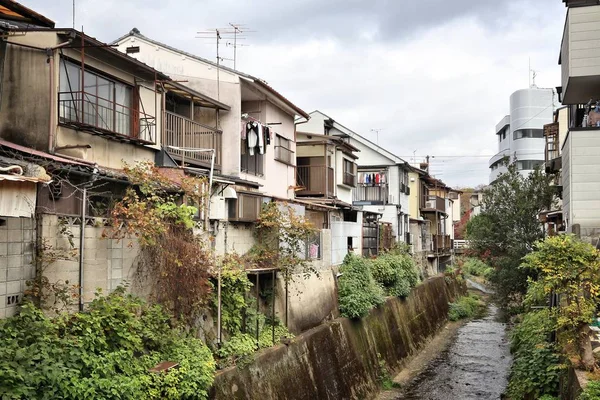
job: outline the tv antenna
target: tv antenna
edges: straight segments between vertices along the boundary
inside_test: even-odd
[[[238,44],[238,40],[244,40],[248,37],[242,36],[247,33],[256,32],[248,29],[245,24],[239,24],[229,23],[229,25],[233,30],[233,42],[230,41],[226,42],[226,46],[233,47],[233,53],[234,51],[233,60],[234,65],[233,69],[237,71],[237,47],[245,47],[250,45],[244,44]]]
[[[215,41],[216,45],[216,59],[217,91],[217,100],[220,100],[220,73],[221,61],[225,60],[225,58],[221,57],[219,51],[220,45],[220,41],[224,39],[230,39],[237,35],[232,28],[212,28],[206,30],[197,32],[198,36],[196,38],[207,40]]]
[[[384,129],[379,128],[377,129],[372,129],[369,131],[377,133],[376,134],[376,143],[378,147],[379,145],[378,141],[379,139],[379,132]]]

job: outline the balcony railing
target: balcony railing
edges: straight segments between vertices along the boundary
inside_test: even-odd
[[[324,166],[297,166],[297,185],[303,188],[296,193],[300,196],[323,196],[328,197],[334,195],[334,172],[333,168]]]
[[[294,165],[295,163],[295,158],[294,154],[296,154],[291,150],[285,147],[281,146],[276,146],[274,147],[275,151],[275,160],[277,160],[290,165]]]
[[[79,128],[87,129],[99,134],[107,134],[129,139],[142,141],[155,144],[156,138],[156,121],[155,117],[130,107],[105,98],[81,91],[74,92],[59,92],[58,104],[59,114],[59,123],[69,125],[75,125]]]
[[[389,193],[389,189],[387,184],[380,184],[376,185],[366,184],[358,184],[353,191],[353,203],[359,204],[384,205],[388,203]]]
[[[167,111],[165,113],[165,130],[163,134],[162,142],[168,152],[174,159],[189,163],[193,163],[210,166],[212,154],[209,152],[185,152],[171,148],[168,146],[192,149],[215,149],[215,166],[220,168],[222,153],[222,133],[215,129],[174,113]]]
[[[422,211],[434,211],[445,212],[445,199],[438,196],[428,195],[424,197],[422,204]]]
[[[431,249],[433,253],[437,254],[441,254],[450,253],[452,246],[452,241],[449,235],[439,235],[433,234],[431,242]]]
[[[348,186],[352,186],[352,187],[356,186],[356,176],[357,175],[346,172],[344,172],[343,175],[343,184]]]

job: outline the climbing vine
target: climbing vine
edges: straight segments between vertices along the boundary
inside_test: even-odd
[[[310,236],[316,232],[315,227],[302,216],[298,215],[293,208],[281,203],[271,202],[264,205],[255,226],[256,244],[249,254],[252,261],[260,267],[266,268],[271,267],[279,268],[288,279],[293,279],[293,274],[301,274],[306,277],[314,274],[318,275],[318,271],[309,263],[305,256],[306,243]]]
[[[214,263],[213,254],[206,242],[193,233],[195,222],[194,217],[206,203],[205,187],[207,182],[204,178],[185,177],[175,180],[163,176],[158,168],[149,163],[139,163],[134,166],[127,166],[123,169],[132,185],[127,189],[122,200],[116,204],[112,212],[112,226],[107,235],[120,240],[134,237],[138,239],[141,247],[136,276],[139,284],[150,289],[150,298],[163,305],[176,317],[193,324],[202,306],[206,304],[210,291],[209,275]]]

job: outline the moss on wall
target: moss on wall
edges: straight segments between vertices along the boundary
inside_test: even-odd
[[[449,283],[442,277],[434,277],[416,288],[407,299],[390,298],[383,306],[371,312],[369,316],[360,320],[336,319],[306,332],[285,344],[260,352],[252,364],[242,369],[232,368],[217,374],[212,392],[213,399],[373,399],[379,390],[378,377],[379,372],[378,353],[393,370],[399,368],[406,357],[416,352],[427,339],[435,333],[446,321],[449,303],[465,290],[456,283]]]

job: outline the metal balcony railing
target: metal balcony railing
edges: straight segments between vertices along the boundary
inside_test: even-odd
[[[367,203],[380,205],[384,205],[388,203],[389,195],[389,189],[387,184],[358,184],[353,191],[353,203]]]
[[[151,143],[156,143],[156,118],[132,107],[92,94],[81,91],[58,92],[59,123],[67,125],[75,125],[81,129],[88,129],[94,132],[111,134]]]
[[[334,172],[333,168],[324,166],[297,166],[297,185],[303,188],[297,192],[297,195],[304,196],[323,196],[328,197],[334,195]]]
[[[163,132],[162,143],[170,155],[177,160],[192,163],[197,163],[205,165],[210,165],[212,156],[210,152],[184,152],[180,150],[176,150],[168,146],[195,149],[215,149],[215,166],[220,168],[222,160],[222,132],[215,129],[169,111],[165,111],[165,131]]]

